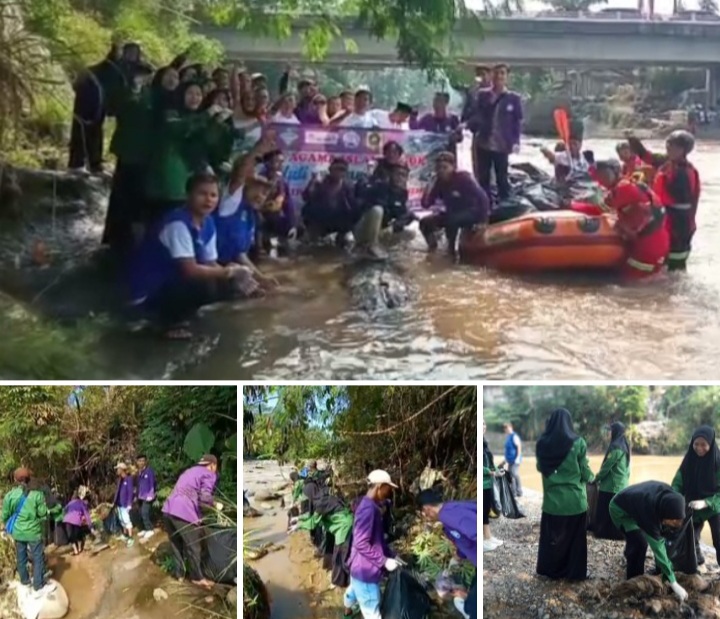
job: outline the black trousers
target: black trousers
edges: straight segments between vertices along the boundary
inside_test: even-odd
[[[185,566],[187,560],[189,567],[189,576],[192,581],[198,581],[203,578],[202,567],[202,555],[204,540],[203,528],[172,516],[163,515],[163,524],[169,538],[175,560],[177,578],[184,578],[186,573]]]
[[[132,224],[146,220],[145,191],[146,166],[141,164],[128,164],[118,161],[113,180],[102,243],[121,253],[129,251],[133,246]]]
[[[476,165],[478,176],[477,181],[490,196],[491,185],[491,170],[494,169],[496,180],[499,200],[507,199],[510,195],[510,187],[508,175],[509,163],[509,155],[505,153],[494,152],[477,146],[475,157]]]
[[[540,537],[537,564],[537,574],[553,579],[582,580],[587,579],[587,512],[571,516],[565,516],[551,515],[543,512],[541,516]]]
[[[82,122],[74,116],[71,128],[70,147],[68,168],[82,168],[87,164],[90,170],[94,172],[101,171],[103,166],[103,127],[105,119],[103,115],[98,121],[89,123]]]
[[[456,249],[458,234],[462,228],[470,228],[480,222],[481,217],[479,211],[468,209],[458,211],[446,212],[427,216],[420,221],[420,230],[426,239],[435,233],[438,229],[444,229],[448,245],[449,252],[454,253]]]
[[[627,579],[644,574],[645,568],[645,558],[648,546],[644,536],[640,530],[636,530],[629,532],[624,532],[626,543],[624,554],[627,562],[627,566],[626,575]]]
[[[170,328],[193,318],[200,307],[223,300],[232,299],[232,292],[228,282],[219,282],[203,280],[182,280],[167,285],[155,294],[148,298],[144,305],[146,309],[161,327]]]
[[[700,539],[702,530],[704,527],[705,522],[707,522],[710,528],[714,548],[715,548],[718,559],[720,562],[720,514],[716,514],[705,521],[693,523],[696,543],[696,552],[698,559],[698,564],[702,564],[705,560],[700,550]]]
[[[493,487],[487,489],[483,489],[483,525],[489,525],[489,514],[492,508],[494,498]]]
[[[666,209],[670,225],[670,250],[667,262],[668,266],[668,270],[673,271],[678,270],[682,271],[686,270],[686,266],[687,260],[691,251],[691,244],[694,233],[694,213],[690,210],[682,210],[670,207]]]
[[[464,609],[466,614],[469,615],[470,619],[477,619],[478,613],[477,588],[477,574],[476,574],[471,585],[468,595],[465,602]]]

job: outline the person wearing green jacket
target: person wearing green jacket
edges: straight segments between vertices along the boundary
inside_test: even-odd
[[[692,518],[695,532],[696,552],[699,566],[704,563],[705,559],[700,549],[701,533],[705,523],[709,523],[713,544],[720,561],[720,450],[716,443],[715,431],[710,426],[701,426],[694,431],[686,454],[671,484],[674,490],[682,494],[693,512]]]
[[[625,433],[625,425],[619,422],[610,425],[611,440],[606,452],[601,468],[595,479],[599,484],[594,534],[597,538],[619,540],[624,539],[621,531],[615,527],[610,516],[609,509],[610,502],[616,493],[624,489],[629,483],[631,451]]]
[[[537,468],[542,474],[543,498],[537,566],[537,573],[552,579],[584,580],[588,577],[587,566],[587,508],[586,483],[594,479],[588,463],[586,442],[574,432],[570,413],[565,409],[556,409],[549,418],[544,432],[537,441],[536,452]]]
[[[688,595],[684,588],[677,583],[672,563],[667,554],[665,537],[682,527],[685,515],[685,499],[665,482],[649,481],[630,486],[618,493],[611,501],[609,511],[614,524],[623,532],[626,542],[624,554],[627,562],[627,580],[644,574],[646,552],[649,545],[655,557],[656,564],[674,592],[681,602],[686,600]]]
[[[45,571],[44,540],[45,524],[48,517],[48,510],[43,492],[33,487],[31,483],[32,472],[26,468],[17,468],[14,473],[15,487],[3,497],[2,518],[6,530],[14,540],[16,548],[17,568],[21,583],[25,587],[33,586],[34,597],[39,599],[56,589],[56,584],[45,584]],[[28,569],[28,561],[32,561],[32,584]]]
[[[494,502],[493,482],[493,478],[503,473],[495,467],[493,455],[485,438],[483,437],[483,552],[488,552],[494,550],[504,543],[503,541],[493,537],[489,525],[489,514]],[[483,419],[483,436],[486,434],[486,424]]]

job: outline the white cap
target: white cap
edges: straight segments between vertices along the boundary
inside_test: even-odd
[[[395,488],[399,488],[396,484],[392,482],[390,475],[386,471],[382,470],[374,470],[369,474],[367,479],[368,483],[372,485],[383,484],[389,485]]]
[[[116,470],[127,470],[128,468],[128,467],[125,463],[121,462],[116,465]]]

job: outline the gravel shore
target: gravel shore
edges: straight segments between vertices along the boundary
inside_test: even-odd
[[[504,544],[494,551],[483,554],[483,618],[488,619],[638,619],[645,617],[720,619],[720,574],[713,550],[703,545],[707,569],[706,573],[692,576],[678,575],[678,580],[690,594],[689,603],[681,605],[669,589],[658,577],[644,576],[625,582],[624,542],[618,541],[598,540],[588,534],[588,563],[591,579],[582,583],[555,582],[535,574],[538,547],[542,496],[538,492],[527,491],[519,503],[527,517],[511,521],[502,517],[491,521],[490,526],[494,537],[504,540]],[[646,562],[646,572],[653,567],[654,563],[650,550]]]

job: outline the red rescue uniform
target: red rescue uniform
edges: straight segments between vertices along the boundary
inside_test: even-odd
[[[629,161],[623,161],[621,173],[623,177],[629,177],[638,172],[642,172],[645,164],[641,158],[637,155],[633,155]]]
[[[670,234],[670,253],[668,259],[668,267],[672,270],[684,270],[691,250],[691,244],[696,228],[696,216],[701,190],[699,174],[692,164],[688,162],[678,163],[668,161],[659,168],[654,180],[653,189],[667,212],[667,223]]]
[[[662,268],[669,253],[670,241],[668,230],[665,224],[665,212],[657,197],[647,186],[623,178],[611,189],[606,203],[617,212],[619,233],[629,242],[629,256],[621,271],[621,275],[627,279],[641,279],[658,273]]]

